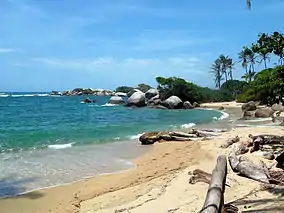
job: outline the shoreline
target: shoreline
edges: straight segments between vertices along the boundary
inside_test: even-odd
[[[14,213],[21,212],[25,213],[34,212],[80,212],[88,212],[96,212],[89,209],[90,205],[97,203],[96,199],[106,196],[110,193],[114,193],[120,190],[126,190],[130,187],[138,187],[156,180],[162,179],[180,172],[190,167],[202,164],[205,153],[209,154],[205,159],[209,158],[211,164],[216,162],[214,158],[204,147],[217,142],[216,139],[207,141],[189,142],[185,143],[183,142],[162,143],[156,144],[148,151],[141,156],[131,161],[137,166],[126,171],[122,171],[112,174],[99,175],[73,183],[35,191],[17,197],[2,199],[0,201],[1,208],[0,212],[6,213],[5,209],[9,209],[9,212]],[[104,208],[111,204],[103,204],[109,202],[103,201],[98,209]],[[232,130],[223,134],[219,137],[225,137],[236,130]],[[35,199],[30,199],[34,194],[43,195]],[[133,196],[133,193],[128,192],[126,197]],[[241,133],[243,128],[238,128]],[[214,168],[208,167],[209,171]]]

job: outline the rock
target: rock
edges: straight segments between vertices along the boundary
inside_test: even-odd
[[[139,92],[144,94],[141,90],[137,89],[134,89],[126,94],[128,95],[126,96],[131,97],[135,92]]]
[[[114,96],[125,97],[127,97],[127,93],[119,92],[117,92],[117,94],[116,92]]]
[[[155,142],[160,140],[160,136],[161,132],[146,132],[148,133],[144,133],[142,136],[141,135],[139,139],[142,145],[150,145],[155,143]]]
[[[110,104],[124,104],[125,103],[123,99],[121,98],[123,97],[116,96],[112,96],[109,101]]]
[[[217,109],[219,110],[223,110],[226,109],[222,106],[221,106]]]
[[[244,112],[249,111],[253,111],[257,109],[255,102],[251,101],[242,105],[242,111]]]
[[[256,110],[255,115],[255,117],[260,118],[268,118],[272,116],[274,111],[270,108],[268,107],[264,107],[266,108],[261,108]]]
[[[63,91],[62,95],[67,96],[68,96],[72,95],[70,90],[65,90],[67,91]]]
[[[236,155],[241,155],[246,153],[250,150],[249,149],[247,146],[240,144],[237,145],[237,146],[233,148],[235,152]]]
[[[263,155],[264,158],[270,160],[274,160],[275,158],[274,154],[269,152],[265,153]]]
[[[88,103],[92,103],[91,99],[87,98],[85,99],[81,102]]]
[[[147,101],[147,105],[150,106],[158,105],[161,104],[161,99],[160,101],[159,95],[157,95],[151,98],[151,99]]]
[[[169,109],[163,106],[158,104],[159,105],[152,105],[148,106],[151,108],[158,109]]]
[[[145,95],[142,91],[138,92],[140,91],[133,93],[128,99],[126,103],[126,106],[130,107],[132,106],[141,107],[146,106],[146,100]]]
[[[148,99],[148,100],[158,95],[159,94],[158,90],[151,88],[153,89],[149,89],[145,94],[146,99]]]
[[[194,102],[193,105],[194,108],[199,107],[200,107],[200,104],[196,102]]]
[[[253,118],[255,115],[255,111],[244,111],[243,118],[246,119]]]
[[[54,95],[58,96],[62,95],[61,92],[56,91],[52,91],[50,94],[50,95]]]
[[[183,104],[180,98],[176,96],[172,96],[162,102],[162,105],[168,108],[169,109],[181,109],[183,106]]]
[[[271,108],[272,110],[277,111],[284,112],[284,105],[283,107],[282,103],[278,104],[273,104]]]
[[[186,109],[193,109],[194,108],[190,102],[189,101],[185,101],[183,104],[183,108]]]

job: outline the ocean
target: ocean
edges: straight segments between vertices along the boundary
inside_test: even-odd
[[[213,122],[222,119],[225,115],[219,111],[198,109],[190,110],[164,110],[145,108],[134,109],[108,104],[110,97],[90,96],[95,103],[88,104],[80,102],[88,96],[50,96],[46,93],[0,93],[0,197],[13,196],[36,189],[69,183],[78,180],[100,174],[117,172],[133,167],[131,160],[148,150],[151,147],[140,146],[138,139],[143,132],[189,128],[193,126]]]

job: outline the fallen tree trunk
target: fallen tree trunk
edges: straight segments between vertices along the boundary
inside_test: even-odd
[[[183,132],[178,132],[174,131],[176,132],[170,132],[169,135],[180,137],[195,138],[197,138],[197,135],[195,134],[191,134]]]
[[[207,193],[206,197],[205,202],[200,213],[221,213],[224,203],[224,197],[225,185],[227,173],[227,161],[225,156],[219,156],[217,160],[217,163],[215,168],[212,173],[212,177],[210,183]]]
[[[269,183],[269,177],[268,170],[264,165],[260,166],[256,165],[253,163],[243,159],[244,158],[238,158],[235,153],[233,149],[229,154],[228,159],[229,157],[229,162],[232,169],[235,173],[239,173],[239,175],[250,178],[257,181],[265,183]]]

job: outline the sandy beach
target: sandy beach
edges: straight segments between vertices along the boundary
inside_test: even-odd
[[[211,173],[215,165],[218,155],[222,154],[227,155],[230,149],[219,149],[220,146],[227,138],[238,135],[241,139],[247,138],[248,134],[274,134],[283,135],[283,128],[276,126],[269,127],[257,127],[235,128],[218,136],[211,140],[203,141],[156,143],[147,153],[132,161],[136,164],[136,168],[115,174],[98,176],[70,184],[36,191],[19,196],[0,200],[0,213],[45,213],[49,212],[60,213],[70,212],[90,213],[97,212],[104,213],[125,212],[138,213],[143,212],[168,213],[198,212],[203,204],[208,186],[208,184],[199,182],[193,185],[188,183],[189,177],[188,172],[198,168],[207,172]],[[238,176],[232,172],[230,168],[228,170],[228,186],[225,193],[225,203],[232,202],[243,212],[284,212],[283,191],[264,190],[259,182]],[[240,104],[233,102],[226,103],[211,103],[202,105],[202,107],[215,108],[224,107],[226,112],[230,114],[230,109],[240,112]],[[255,161],[264,159],[256,153],[246,155]],[[269,165],[274,161],[264,160]]]

